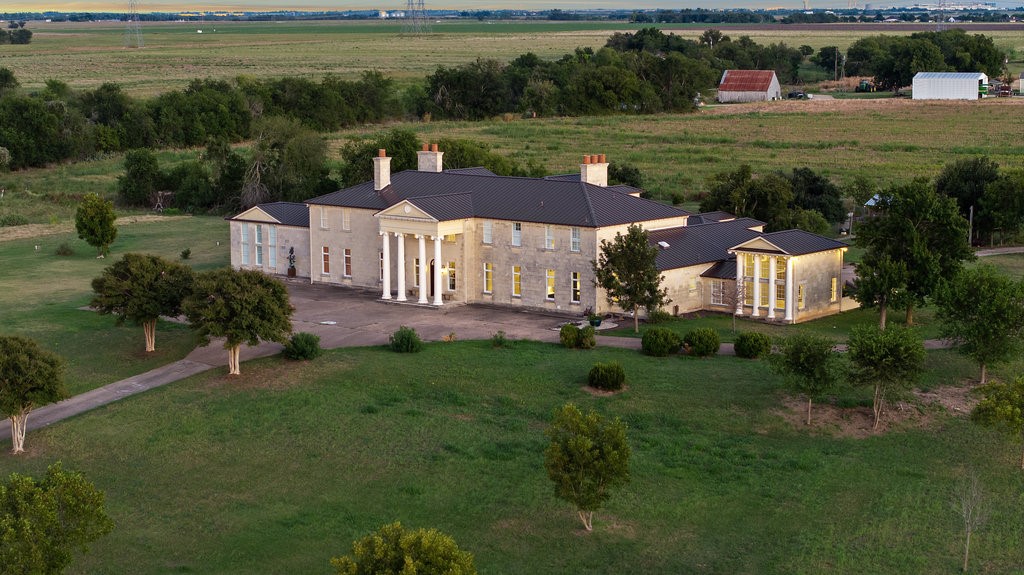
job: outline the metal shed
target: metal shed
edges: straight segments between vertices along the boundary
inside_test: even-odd
[[[912,99],[951,100],[973,100],[981,98],[987,93],[988,85],[988,76],[980,72],[961,73],[949,72],[919,72],[914,77],[912,83]]]
[[[717,99],[721,103],[734,102],[748,102],[781,99],[781,88],[775,72],[770,70],[726,70],[723,74],[719,87]]]

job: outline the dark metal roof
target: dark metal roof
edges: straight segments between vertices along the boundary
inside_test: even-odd
[[[373,190],[373,182],[366,182],[309,200],[307,204],[339,206],[382,210],[405,199],[423,209],[441,221],[471,217],[586,227],[608,226],[690,215],[686,211],[656,202],[631,196],[618,190],[573,181],[460,173],[451,171],[425,172],[407,170],[392,175],[391,184],[379,192]],[[424,199],[451,195],[447,200],[434,200],[427,209]]]
[[[546,180],[558,181],[577,182],[581,181],[581,173],[571,173],[573,174],[552,175],[542,178]],[[622,193],[631,194],[641,193],[642,189],[623,184],[607,185],[607,189],[618,191]]]
[[[783,252],[789,255],[799,255],[849,247],[848,244],[799,229],[792,229],[761,235],[765,240],[780,248]]]
[[[302,203],[286,202],[274,202],[272,203],[260,204],[256,206],[283,225],[308,228],[309,226],[309,210],[306,204]],[[234,220],[243,221],[237,218],[228,218]]]
[[[730,259],[718,262],[700,275],[703,277],[721,279],[736,279],[737,266],[736,257]]]
[[[713,211],[711,212],[705,212],[691,215],[688,220],[688,225],[698,225],[718,222],[726,220],[735,219],[735,215],[722,211]]]
[[[748,92],[755,91],[766,91],[772,86],[772,81],[775,77],[775,72],[770,70],[726,70],[723,75],[719,88],[719,92],[728,91]]]
[[[465,168],[455,168],[444,170],[449,173],[461,174],[493,176],[497,175],[490,170],[484,167],[469,167]]]
[[[724,222],[651,231],[649,235],[649,244],[659,246],[659,251],[656,261],[658,269],[663,270],[678,268],[726,260],[733,256],[727,252],[732,247],[765,234],[749,228],[761,227],[764,223],[751,218],[741,218]],[[662,248],[658,242],[665,242],[670,247]]]

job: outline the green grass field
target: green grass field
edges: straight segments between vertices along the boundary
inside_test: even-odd
[[[206,374],[132,398],[28,435],[26,456],[0,455],[0,476],[12,471],[39,473],[54,460],[85,472],[105,493],[117,529],[76,562],[73,573],[153,573],[329,573],[328,558],[348,552],[352,540],[390,521],[442,529],[475,555],[481,573],[954,573],[958,569],[962,533],[949,501],[955,485],[968,471],[978,473],[988,498],[990,521],[974,538],[975,572],[1009,573],[1024,563],[1024,525],[1017,501],[1024,477],[1014,464],[1020,447],[934,407],[904,404],[920,421],[860,440],[792,425],[781,416],[779,380],[760,362],[721,357],[709,360],[655,359],[627,350],[570,351],[551,344],[516,342],[514,349],[493,349],[488,342],[430,343],[422,354],[397,356],[381,348],[337,350],[312,363],[290,363],[275,357],[248,364],[243,378],[227,380],[222,372]],[[555,498],[542,466],[543,433],[554,407],[568,401],[627,421],[633,454],[632,482],[595,515],[595,533],[583,534],[570,508]],[[580,389],[590,364],[610,359],[624,364],[629,390],[613,397],[597,398]],[[951,352],[932,352],[929,373],[947,382],[964,361]]]

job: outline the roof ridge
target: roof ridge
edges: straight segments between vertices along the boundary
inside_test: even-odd
[[[581,179],[579,183],[583,194],[586,207],[586,211],[591,221],[590,223],[596,227],[598,226],[597,217],[590,199],[590,191],[588,187],[589,185]]]

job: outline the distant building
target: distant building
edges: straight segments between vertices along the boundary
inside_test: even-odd
[[[722,103],[763,101],[781,99],[781,88],[775,72],[770,70],[726,70],[723,75],[719,86],[717,100]]]
[[[976,100],[987,94],[988,86],[988,78],[986,74],[979,72],[962,73],[948,72],[919,72],[914,77],[912,83],[912,98],[924,100]]]

